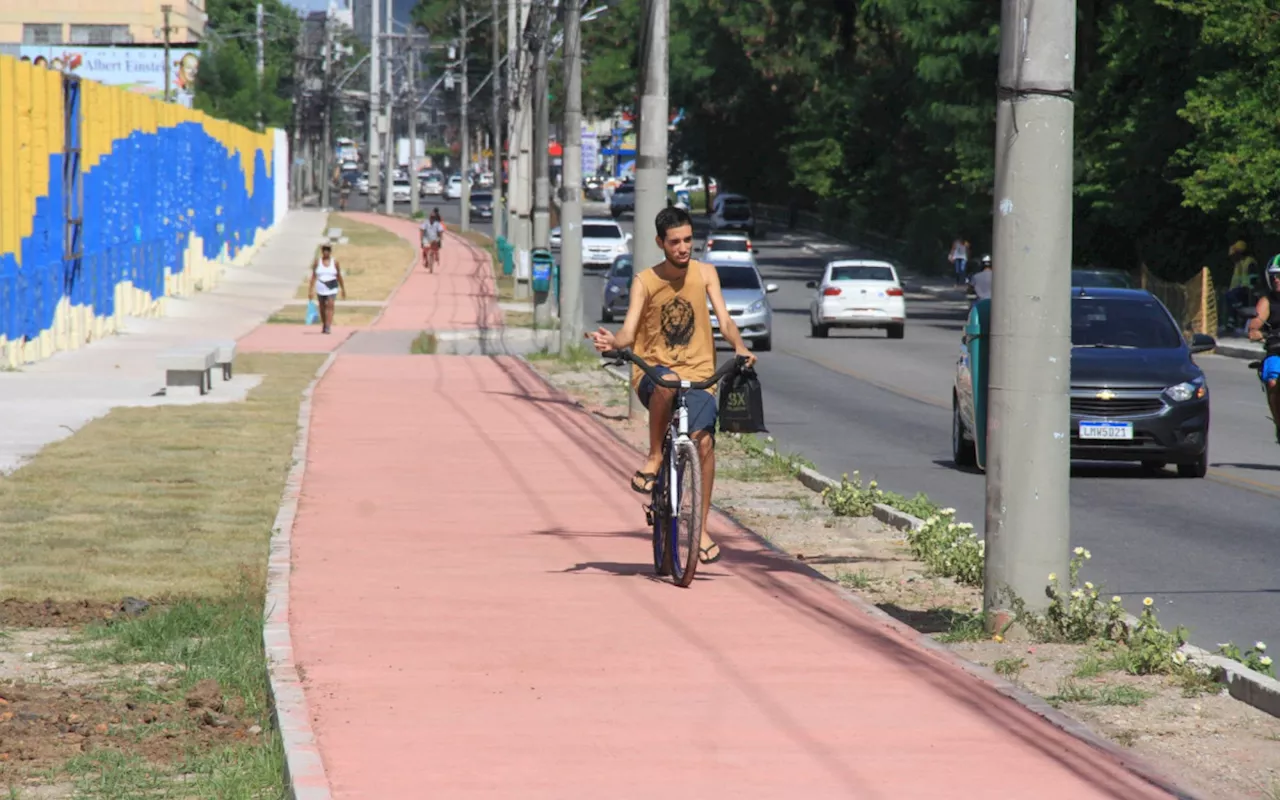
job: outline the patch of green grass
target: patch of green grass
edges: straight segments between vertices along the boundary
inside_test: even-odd
[[[968,642],[981,641],[989,638],[986,628],[985,615],[981,612],[974,612],[951,609],[930,609],[934,611],[947,614],[950,618],[950,628],[937,636],[939,641],[946,643]]]
[[[433,332],[425,331],[417,336],[410,345],[410,354],[418,355],[433,354],[437,353],[439,344],[437,336]]]
[[[1073,675],[1079,678],[1092,678],[1097,676],[1105,669],[1104,662],[1095,655],[1088,655],[1076,665]]]
[[[99,748],[69,760],[64,768],[75,786],[76,797],[95,800],[141,800],[145,798],[241,798],[257,800],[283,800],[287,796],[283,783],[283,757],[279,749],[243,744],[201,752],[193,751],[183,761],[170,765],[157,764],[130,753],[110,748]]]
[[[574,369],[587,369],[599,367],[604,363],[601,358],[599,353],[589,346],[584,344],[576,344],[571,346],[563,353],[546,349],[528,355],[527,358],[532,361],[552,361]]]
[[[235,595],[217,600],[185,599],[134,618],[122,618],[86,626],[81,635],[83,646],[76,651],[78,658],[89,663],[102,662],[120,665],[161,663],[180,666],[179,681],[184,689],[206,679],[217,680],[225,696],[241,698],[249,715],[270,715],[265,656],[262,643],[262,621],[263,595],[245,580]]]
[[[1132,686],[1106,684],[1098,687],[1082,686],[1073,679],[1069,679],[1061,683],[1056,694],[1045,699],[1055,706],[1065,703],[1076,703],[1100,706],[1137,706],[1153,695],[1149,692]]]
[[[839,572],[836,576],[837,581],[843,586],[851,589],[860,590],[864,590],[870,587],[874,583],[875,579],[865,570],[859,570],[856,572]]]
[[[79,635],[79,646],[71,653],[84,662],[127,665],[164,663],[175,667],[172,684],[159,689],[136,679],[121,686],[136,703],[182,703],[184,694],[201,681],[214,680],[240,720],[258,725],[264,733],[240,743],[205,752],[190,751],[184,761],[168,764],[151,762],[124,751],[97,750],[67,762],[63,770],[73,778],[80,796],[102,798],[170,797],[177,780],[182,785],[182,797],[284,798],[282,746],[272,723],[266,658],[262,642],[262,595],[245,579],[236,595],[219,600],[183,600],[134,618],[123,618],[87,626]],[[161,732],[149,727],[148,736]]]
[[[1020,657],[1008,657],[997,660],[993,665],[993,670],[999,675],[1011,681],[1016,681],[1021,672],[1028,666],[1026,660]]]
[[[798,454],[777,452],[771,440],[763,440],[754,434],[730,434],[720,433],[717,438],[717,452],[724,455],[724,466],[717,469],[726,477],[747,482],[769,482],[794,477],[802,466],[812,468],[812,463]]]

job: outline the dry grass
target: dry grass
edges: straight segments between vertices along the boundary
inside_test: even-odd
[[[245,572],[259,588],[264,583],[268,540],[291,459],[301,394],[324,359],[322,355],[245,354],[236,358],[236,373],[264,374],[263,382],[241,403],[116,409],[66,439],[46,447],[31,462],[0,483],[0,550],[5,557],[3,596],[24,600],[80,600],[111,602],[128,595],[150,598],[169,596],[224,597],[235,592]]]
[[[369,325],[382,309],[380,307],[344,305],[342,301],[338,300],[335,308],[333,324],[354,327],[360,327]],[[276,311],[266,321],[271,324],[305,324],[306,306],[286,305]]]
[[[380,227],[359,222],[340,214],[330,214],[326,228],[338,227],[349,240],[347,244],[334,244],[333,255],[340,264],[349,299],[380,301],[386,300],[402,282],[406,274],[412,267],[412,261],[415,256],[414,247],[399,236]],[[309,274],[294,296],[300,299],[307,298],[310,286]]]

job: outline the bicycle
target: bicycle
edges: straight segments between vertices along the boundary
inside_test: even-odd
[[[727,375],[739,369],[745,358],[740,355],[722,364],[711,378],[697,382],[668,378],[627,348],[602,352],[602,358],[612,359],[614,364],[633,363],[657,386],[675,390],[674,409],[664,442],[662,464],[654,481],[650,504],[645,506],[646,522],[652,528],[655,572],[660,576],[670,575],[677,586],[688,587],[693,581],[699,560],[702,526],[702,477],[699,451],[689,432],[689,417],[686,396],[687,391],[707,389],[717,384]]]

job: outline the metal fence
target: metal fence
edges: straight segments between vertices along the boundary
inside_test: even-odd
[[[1139,285],[1153,294],[1166,306],[1180,325],[1185,334],[1201,333],[1217,336],[1219,327],[1217,293],[1209,268],[1203,267],[1191,278],[1182,282],[1167,281],[1154,276],[1144,264],[1139,271]]]

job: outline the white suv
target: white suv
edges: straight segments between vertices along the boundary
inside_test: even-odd
[[[588,218],[583,220],[582,235],[582,260],[584,268],[592,267],[603,268],[611,267],[616,257],[630,253],[631,234],[625,233],[617,223],[611,219],[601,218]]]

